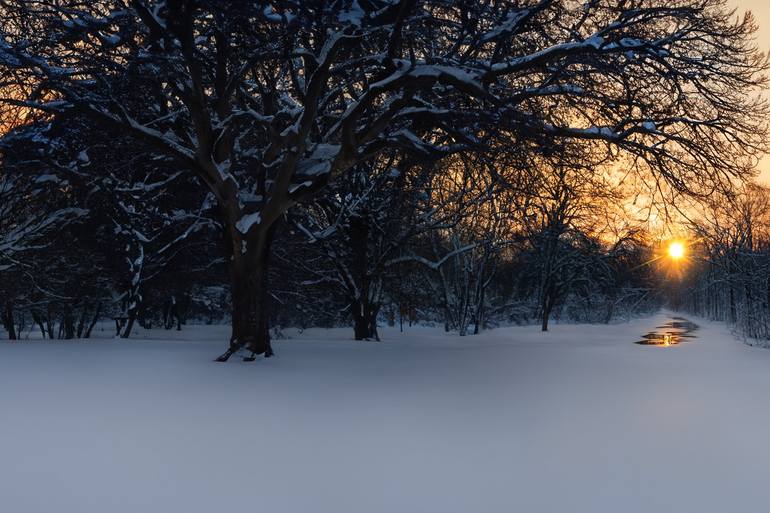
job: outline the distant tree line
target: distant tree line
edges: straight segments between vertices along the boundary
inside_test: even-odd
[[[698,214],[693,216],[690,226],[696,237],[690,249],[692,253],[687,270],[679,282],[674,282],[670,285],[673,306],[707,318],[726,322],[734,326],[739,333],[765,346],[770,338],[770,190],[763,186],[750,184],[742,188],[734,197],[717,202],[708,202]]]

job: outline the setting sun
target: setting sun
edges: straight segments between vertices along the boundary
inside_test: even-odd
[[[677,260],[683,257],[685,252],[685,248],[683,244],[679,242],[672,242],[668,248],[668,255],[673,259]]]

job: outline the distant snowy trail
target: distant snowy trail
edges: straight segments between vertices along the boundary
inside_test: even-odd
[[[548,334],[531,327],[495,329],[477,337],[448,336],[436,329],[414,328],[403,334],[384,328],[382,343],[352,342],[350,330],[309,330],[294,340],[278,341],[274,360],[217,364],[210,361],[222,350],[227,330],[220,327],[195,327],[179,333],[161,331],[142,334],[178,340],[155,340],[0,343],[0,510],[16,513],[97,513],[254,511],[276,513],[475,513],[479,512],[568,513],[760,513],[770,511],[770,489],[767,485],[770,451],[765,435],[770,422],[770,350],[749,347],[734,339],[726,327],[696,319],[698,336],[671,347],[641,346],[633,342],[671,318],[664,314],[611,326],[554,325]]]

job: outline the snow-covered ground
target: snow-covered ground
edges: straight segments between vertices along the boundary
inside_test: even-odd
[[[631,343],[668,318],[663,315],[611,326],[556,325],[545,335],[530,327],[497,329],[476,337],[447,336],[437,330],[417,327],[403,334],[385,329],[383,343],[353,343],[349,330],[310,330],[291,340],[276,342],[276,359],[216,364],[211,361],[224,347],[227,331],[220,327],[195,327],[186,331],[143,333],[144,340],[0,343],[0,510],[16,513],[76,513],[261,511],[272,513],[548,512],[561,513],[762,513],[770,510],[770,442],[770,350],[750,347],[734,339],[724,326],[703,322],[695,340],[670,348],[641,346]]]

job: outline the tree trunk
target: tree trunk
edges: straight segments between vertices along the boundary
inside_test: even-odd
[[[83,338],[90,338],[93,329],[98,321],[101,312],[102,304],[103,303],[99,302],[90,324],[84,334]]]
[[[75,326],[73,314],[70,306],[67,306],[64,311],[61,322],[60,327],[61,339],[70,340],[74,338],[75,334]]]
[[[41,316],[39,312],[33,309],[31,313],[33,320],[33,322],[38,325],[41,332],[42,339],[45,339],[47,337],[52,338],[47,333],[45,325]]]
[[[543,298],[542,311],[542,318],[541,331],[545,332],[549,330],[548,329],[549,320],[554,301],[550,292],[547,292]]]
[[[354,323],[354,340],[379,340],[377,329],[377,317],[380,307],[378,300],[381,287],[381,279],[376,275],[371,275],[369,268],[369,256],[370,220],[365,211],[358,215],[352,216],[349,222],[348,235],[351,253],[351,271],[357,284],[356,289],[359,296],[351,301],[351,311]]]
[[[137,317],[137,309],[134,309],[129,312],[129,315],[124,328],[120,336],[121,338],[128,339],[131,333],[135,322]]]
[[[163,323],[164,329],[168,330],[172,328],[171,319],[171,310],[173,298],[166,302],[164,306],[163,313]]]
[[[47,307],[47,311],[46,326],[49,338],[50,339],[54,339],[54,333],[53,310],[50,302]]]
[[[268,227],[264,235],[255,237],[247,246],[247,252],[233,251],[231,268],[232,294],[232,333],[228,350],[217,358],[217,362],[225,362],[236,352],[242,348],[251,352],[250,356],[243,359],[251,362],[256,355],[264,354],[266,358],[274,355],[270,342],[269,325],[269,298],[268,277],[270,248],[275,226]]]
[[[164,328],[167,330],[173,329],[176,324],[177,331],[181,331],[181,316],[175,296],[171,296],[167,302],[164,309]]]
[[[607,306],[604,320],[604,324],[609,324],[613,317],[616,303],[617,299],[617,292],[612,292],[607,299]]]
[[[12,302],[8,301],[5,306],[3,314],[3,324],[5,328],[8,333],[9,340],[17,340],[17,336],[15,327],[13,311],[13,306]]]
[[[78,339],[82,338],[83,333],[85,328],[85,323],[87,315],[87,307],[83,305],[77,324],[76,332],[76,336]]]
[[[353,301],[351,308],[354,321],[354,332],[355,340],[375,340],[379,341],[377,326],[377,317],[379,309],[379,305],[373,304],[364,299]]]
[[[483,328],[484,322],[485,308],[485,304],[486,286],[482,284],[478,295],[476,306],[475,320],[474,327],[474,335],[478,335]],[[480,273],[478,279],[483,281],[483,275],[484,274]]]
[[[541,331],[548,331],[548,327],[549,319],[553,305],[555,302],[556,286],[554,272],[554,261],[558,245],[558,241],[559,233],[550,227],[546,232],[545,259],[541,289],[541,312],[542,320]]]

